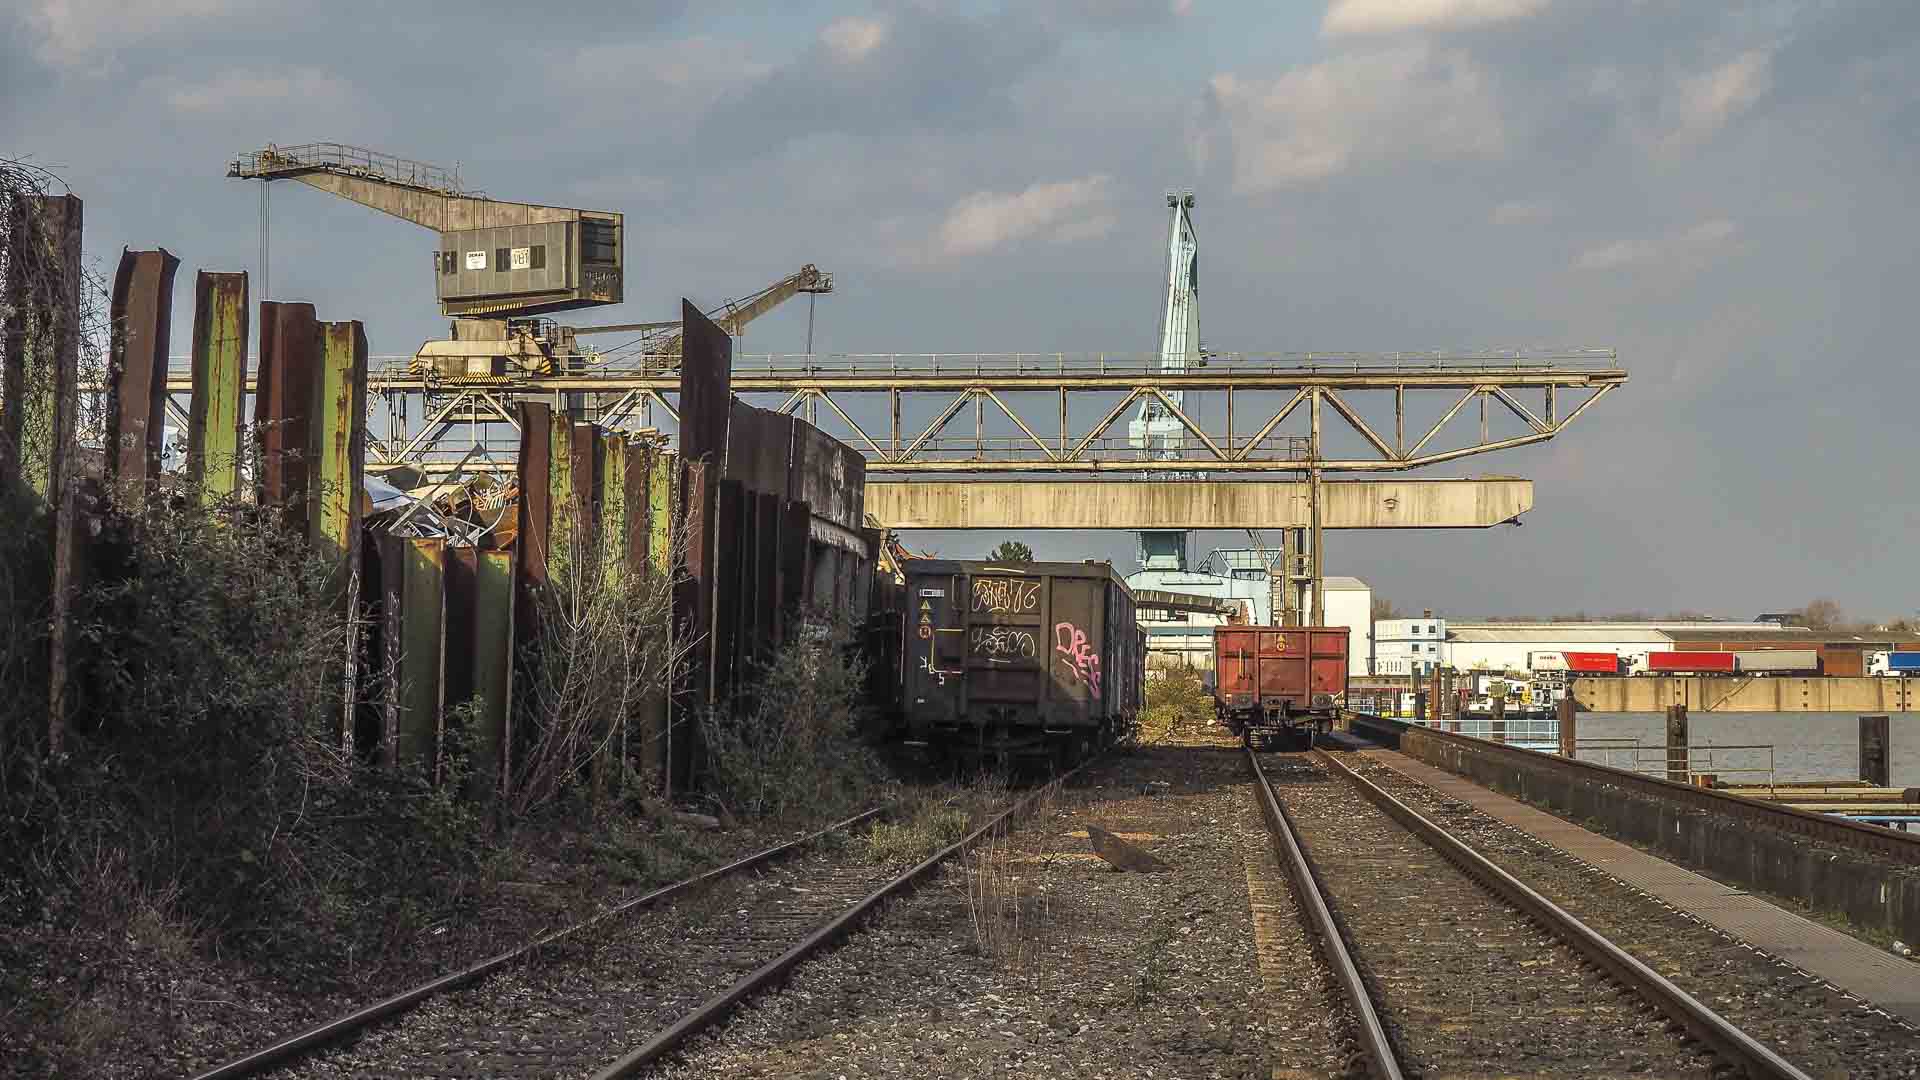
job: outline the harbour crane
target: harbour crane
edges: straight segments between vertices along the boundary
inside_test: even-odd
[[[747,325],[794,296],[804,293],[812,296],[833,292],[833,277],[809,262],[797,271],[744,298],[727,302],[707,314],[731,336],[740,337]],[[607,353],[607,357],[638,356],[641,361],[640,367],[647,370],[677,369],[681,352],[682,323],[674,321],[574,327],[575,335],[633,332],[643,335],[632,343]],[[811,352],[811,331],[808,348]]]
[[[498,200],[464,186],[455,170],[339,143],[312,143],[289,147],[268,146],[233,159],[227,176],[262,181],[262,290],[268,258],[265,190],[273,180],[292,180],[435,231],[440,238],[431,261],[441,313],[453,319],[450,338],[423,343],[410,365],[416,374],[451,382],[500,382],[519,376],[552,376],[618,365],[622,358],[638,358],[653,370],[678,367],[681,328],[678,321],[575,328],[545,317],[553,313],[623,302],[624,226],[621,213]],[[811,264],[744,299],[723,304],[713,315],[732,334],[794,295],[832,292],[832,277]],[[579,333],[639,332],[641,338],[608,354],[584,353],[575,346]]]

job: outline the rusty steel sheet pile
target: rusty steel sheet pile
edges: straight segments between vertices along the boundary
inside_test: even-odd
[[[368,474],[368,336],[360,322],[324,320],[310,303],[263,301],[251,312],[246,273],[196,272],[191,392],[178,421],[187,435],[184,473],[165,474],[170,398],[166,368],[176,255],[156,249],[124,252],[113,281],[111,313],[117,327],[106,381],[101,482],[138,499],[189,489],[214,514],[247,504],[267,508],[336,568],[331,601],[356,614],[344,656],[338,740],[364,758],[442,776],[450,716],[463,709],[476,765],[469,793],[511,790],[522,749],[539,735],[525,681],[541,630],[541,600],[574,550],[606,551],[630,575],[673,582],[669,634],[691,670],[643,698],[628,730],[606,743],[669,794],[695,783],[700,761],[691,716],[733,698],[745,677],[807,621],[817,627],[864,621],[879,537],[864,526],[862,455],[797,418],[736,403],[729,390],[733,343],[721,327],[686,302],[679,449],[653,433],[614,434],[538,400],[516,402],[519,458],[512,473],[457,475],[408,491]],[[56,649],[47,740],[57,747],[71,711],[62,649]],[[72,504],[59,473],[76,474],[84,456],[56,453],[51,476],[32,485],[56,508]],[[40,200],[50,207],[29,223],[78,238],[78,200]],[[0,417],[0,468],[19,474],[18,419],[12,410]],[[1,350],[7,387],[25,381],[24,343]],[[85,566],[88,542],[67,528],[69,558]],[[245,340],[256,325],[260,356],[250,382]],[[64,602],[54,622],[56,646],[66,644]],[[76,373],[54,381],[70,395],[79,393]],[[51,328],[61,312],[34,310]],[[73,343],[49,332],[58,352]]]

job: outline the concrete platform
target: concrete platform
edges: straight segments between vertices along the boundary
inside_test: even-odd
[[[1365,756],[1542,840],[1758,948],[1913,1023],[1920,1023],[1920,965],[1698,874],[1534,808],[1398,752],[1367,749]]]

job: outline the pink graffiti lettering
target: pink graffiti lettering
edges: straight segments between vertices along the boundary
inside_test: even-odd
[[[1092,649],[1087,635],[1070,621],[1055,624],[1056,651],[1060,663],[1086,686],[1094,697],[1101,696],[1101,671],[1100,658]]]

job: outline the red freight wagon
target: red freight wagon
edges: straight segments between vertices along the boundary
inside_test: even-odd
[[[1582,652],[1568,651],[1563,653],[1569,673],[1614,675],[1619,673],[1618,655],[1610,652]]]
[[[1220,626],[1214,629],[1215,701],[1218,720],[1254,747],[1259,749],[1279,738],[1303,749],[1311,746],[1314,733],[1329,731],[1338,705],[1347,692],[1349,629],[1345,627]]]
[[[1648,653],[1646,670],[1651,673],[1669,673],[1692,672],[1733,673],[1735,669],[1735,654],[1731,652],[1697,651],[1654,651]]]

